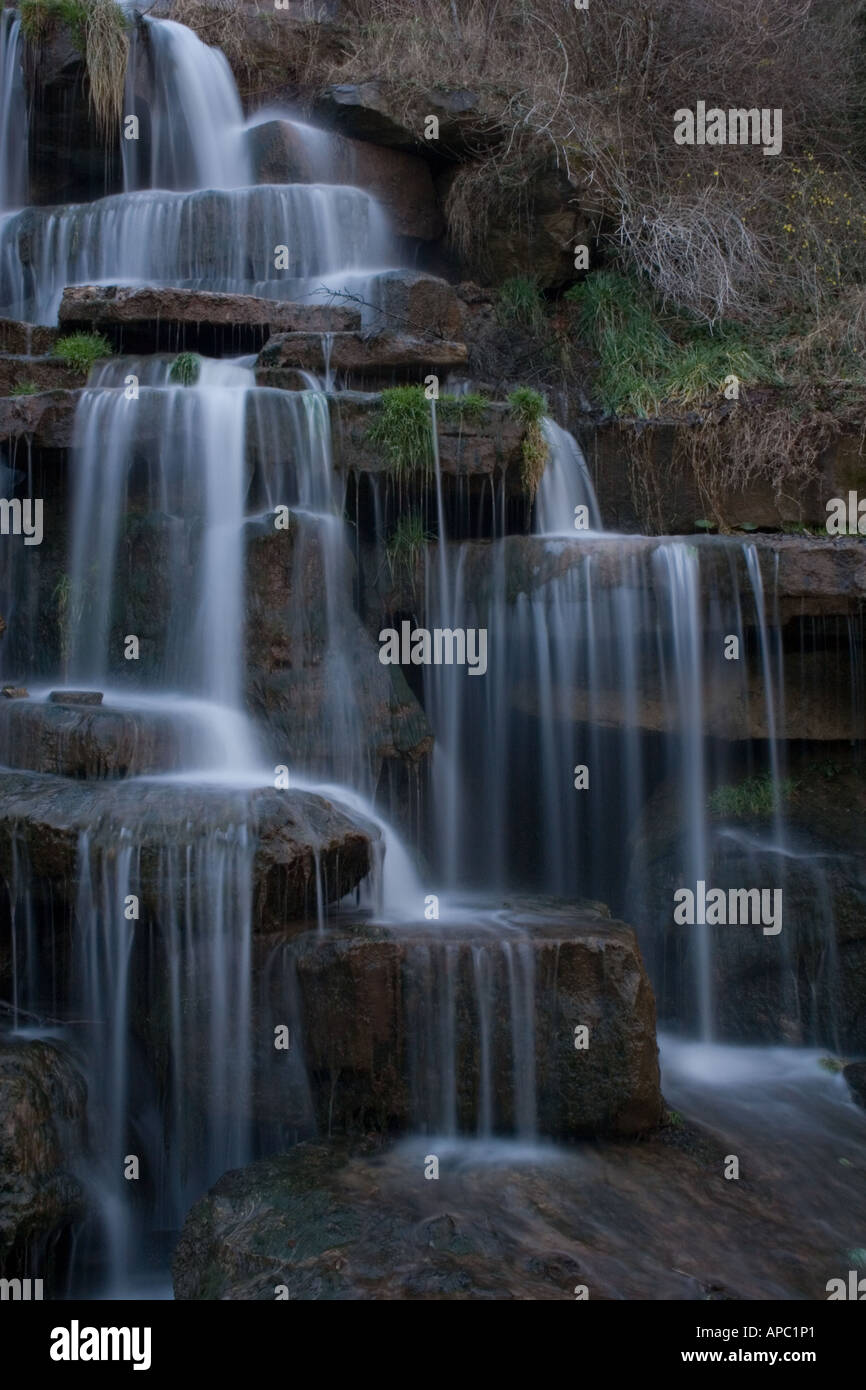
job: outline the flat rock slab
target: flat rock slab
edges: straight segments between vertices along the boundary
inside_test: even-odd
[[[654,997],[632,929],[594,909],[531,902],[494,913],[466,914],[459,921],[421,922],[403,927],[330,923],[324,935],[305,933],[284,946],[284,966],[293,968],[301,1004],[298,1028],[320,1124],[333,1132],[459,1131],[464,1133],[530,1131],[559,1138],[603,1134],[631,1135],[653,1129],[661,1114]],[[279,1018],[286,1010],[280,986],[268,1005]],[[576,1047],[578,1028],[587,1028],[586,1046]]]
[[[317,900],[339,901],[369,873],[379,832],[370,822],[324,797],[303,791],[266,788],[239,790],[215,785],[135,780],[88,782],[33,773],[11,772],[4,774],[0,819],[0,873],[10,880],[25,854],[33,881],[47,885],[65,901],[74,903],[80,879],[79,842],[86,831],[92,873],[115,858],[121,841],[131,848],[143,909],[158,921],[181,906],[189,894],[209,891],[216,855],[227,841],[239,846],[236,857],[239,873],[249,873],[253,897],[253,930],[278,932],[286,922],[316,916]]]
[[[0,396],[0,440],[28,439],[38,447],[46,449],[67,449],[72,443],[75,411],[83,383],[79,375],[77,388],[71,389],[47,389],[38,393],[18,397]]]
[[[139,288],[111,286],[76,286],[65,289],[58,317],[63,331],[82,329],[103,331],[124,351],[153,351],[195,348],[203,352],[228,350],[257,351],[273,333],[285,332],[327,333],[352,331],[360,326],[360,312],[354,308],[273,300],[247,295],[168,288]]]
[[[256,364],[256,378],[260,385],[281,387],[287,384],[281,374],[299,368],[320,374],[328,370],[355,373],[363,377],[412,368],[449,368],[464,365],[468,359],[468,349],[464,343],[397,332],[384,331],[368,334],[337,332],[325,343],[321,335],[303,332],[280,333],[273,336],[261,352]]]

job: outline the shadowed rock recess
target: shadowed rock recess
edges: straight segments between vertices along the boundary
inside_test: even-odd
[[[684,68],[669,63],[676,32],[709,65],[742,50],[758,77],[793,67],[820,124],[826,98],[789,47],[800,17],[746,45],[714,28],[714,6],[659,7],[637,81],[613,31],[642,45],[630,0],[582,17],[557,0],[496,5],[188,1],[99,7],[100,42],[80,5],[34,0],[0,14],[0,1279],[41,1279],[50,1299],[817,1299],[866,1249],[866,781],[866,501],[862,288],[800,263],[808,239],[857,262],[847,233],[791,223],[788,258],[749,292],[750,267],[772,251],[762,206],[782,207],[780,188],[727,188],[731,160],[691,171],[671,145],[671,189],[631,186],[620,143],[650,184],[670,162],[623,109],[665,111]],[[812,128],[797,107],[783,161],[786,207],[815,219],[840,196]],[[712,891],[744,914],[706,921]],[[705,90],[728,93],[730,73],[709,68]],[[741,209],[719,232],[715,205]]]

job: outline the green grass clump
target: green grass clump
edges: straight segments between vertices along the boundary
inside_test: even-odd
[[[382,391],[379,411],[368,432],[369,440],[382,449],[389,466],[395,473],[401,474],[420,469],[428,472],[433,467],[434,457],[431,406],[422,386],[409,385],[390,388]]]
[[[825,1056],[818,1059],[818,1065],[823,1069],[833,1074],[837,1074],[843,1071],[845,1063],[837,1058]]]
[[[113,350],[109,342],[102,334],[94,332],[77,332],[58,339],[54,349],[53,355],[69,367],[87,377],[95,361],[112,355]]]
[[[185,352],[178,355],[172,364],[169,373],[169,379],[172,384],[188,387],[197,384],[200,375],[201,359],[197,354],[190,352]]]
[[[437,414],[444,423],[480,423],[490,402],[486,397],[475,393],[468,393],[461,396],[446,394],[441,395],[436,403]]]
[[[709,809],[712,815],[728,818],[767,818],[772,816],[776,805],[772,774],[765,772],[748,778],[738,784],[723,786],[715,789],[708,798]],[[779,781],[778,797],[780,804],[790,799],[796,785],[790,778]]]
[[[685,318],[665,315],[661,305],[637,279],[614,271],[598,271],[567,291],[565,298],[579,307],[582,325],[599,360],[598,391],[603,406],[613,414],[642,416],[660,415],[665,407],[688,410],[720,394],[728,376],[735,375],[742,386],[778,380],[761,346],[745,341],[739,329],[723,322],[713,332],[707,326]]]
[[[548,456],[548,447],[542,429],[542,421],[546,411],[546,400],[540,393],[529,387],[518,387],[508,395],[508,404],[524,430],[521,477],[522,483],[530,497],[534,497],[544,471]]]
[[[13,387],[10,393],[11,397],[22,397],[34,395],[39,393],[41,389],[36,383],[30,382],[20,383]]]
[[[504,280],[499,289],[496,308],[500,322],[518,326],[530,332],[540,333],[544,324],[544,300],[537,281],[533,277],[515,276]]]
[[[75,46],[83,55],[85,51],[88,7],[84,0],[20,0],[21,31],[32,46],[41,44],[55,24],[68,29]]]
[[[386,555],[391,575],[395,580],[402,572],[414,581],[418,561],[426,545],[434,537],[426,529],[422,515],[418,512],[411,512],[401,516],[386,544]]]

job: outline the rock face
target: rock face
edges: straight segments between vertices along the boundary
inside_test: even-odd
[[[681,448],[692,439],[698,426],[692,421],[596,421],[578,418],[572,426],[580,438],[594,482],[605,523],[610,529],[668,534],[692,533],[699,518],[719,519],[710,512],[691,465]],[[827,518],[826,504],[832,497],[846,497],[848,488],[866,492],[866,461],[859,432],[842,434],[820,455],[813,480],[804,486],[788,487],[777,495],[769,483],[758,478],[744,487],[721,486],[715,500],[718,514],[731,529],[743,524],[771,528],[790,523],[824,528]],[[642,498],[633,489],[634,470],[630,468],[635,440],[640,440],[640,477],[645,490]]]
[[[323,937],[311,932],[290,942],[284,964],[293,968],[300,1011],[298,1029],[321,1133],[403,1132],[534,1132],[559,1138],[604,1134],[635,1135],[654,1128],[661,1112],[653,994],[631,929],[592,909],[565,909],[554,904],[525,903],[477,920],[390,928],[332,923]],[[576,1029],[587,1028],[584,1048]],[[278,999],[270,1007],[278,1017]]]
[[[26,855],[33,881],[70,904],[78,891],[80,837],[86,830],[91,848],[101,859],[116,852],[121,833],[134,852],[143,906],[159,921],[186,892],[196,892],[195,873],[208,873],[207,843],[233,826],[245,826],[250,839],[254,929],[274,932],[290,921],[316,913],[317,895],[326,903],[341,899],[369,872],[372,846],[379,840],[378,829],[322,797],[301,791],[266,789],[238,793],[211,786],[125,782],[88,783],[30,773],[7,773],[0,817],[0,872],[9,881],[14,874],[15,856]],[[168,856],[188,844],[190,866],[184,879],[169,871]]]
[[[37,1278],[50,1274],[51,1239],[81,1216],[84,1200],[82,1186],[70,1170],[80,1156],[85,1143],[86,1086],[73,1061],[57,1046],[46,1041],[0,1040],[0,1275]]]
[[[58,335],[55,329],[7,319],[0,319],[0,353],[26,356],[35,355],[47,355],[52,351]]]
[[[255,125],[248,134],[257,181],[264,183],[328,183],[358,186],[372,193],[385,208],[394,231],[399,235],[423,241],[435,240],[445,229],[429,166],[423,159],[406,151],[385,148],[334,134],[326,136],[289,120],[272,120]]]
[[[51,389],[35,394],[11,398],[7,396],[0,398],[0,439],[13,440],[27,437],[40,449],[68,449],[72,444],[74,416],[79,394],[78,389],[55,389]],[[20,376],[27,381],[28,368],[22,364],[30,359],[21,359]],[[79,375],[75,383],[76,388],[83,385]]]
[[[344,332],[360,327],[360,312],[349,308],[269,300],[252,296],[179,289],[102,286],[76,286],[65,289],[59,312],[60,327],[66,331],[99,331],[107,334],[120,351],[175,351],[192,348],[207,354],[257,351],[273,333],[302,331],[307,333]]]
[[[85,374],[67,366],[61,360],[48,356],[0,355],[0,395],[9,396],[13,391],[25,389],[31,393],[34,387],[41,392],[51,392],[76,389],[85,386]]]
[[[846,1065],[843,1069],[843,1074],[853,1098],[862,1108],[866,1110],[866,1063],[860,1062],[854,1062]]]

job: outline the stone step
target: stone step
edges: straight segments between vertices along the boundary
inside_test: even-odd
[[[301,1017],[301,1042],[322,1132],[441,1132],[449,1107],[461,1133],[476,1134],[484,1111],[493,1130],[508,1132],[528,1122],[520,1107],[531,1109],[540,1134],[560,1139],[603,1134],[634,1135],[653,1128],[661,1117],[654,995],[632,929],[596,907],[518,900],[497,913],[461,911],[454,920],[408,922],[400,927],[329,923],[324,936],[309,932],[284,946],[283,967],[295,971]],[[276,1018],[286,1014],[285,975],[273,970],[272,996],[262,1004]],[[587,1027],[586,1047],[576,1047],[576,1028]]]
[[[44,701],[32,699],[0,702],[0,763],[12,768],[86,779],[110,779],[172,771],[194,751],[198,722],[191,716],[187,719],[148,710],[137,711],[99,703],[83,704],[74,692],[56,690]]]
[[[62,331],[91,330],[103,332],[118,350],[125,353],[194,350],[206,355],[237,355],[258,351],[274,333],[285,332],[327,333],[352,331],[360,326],[360,312],[352,307],[299,303],[244,295],[172,288],[82,285],[65,288],[59,312],[59,321]]]
[[[10,882],[23,861],[29,863],[29,882],[37,895],[48,893],[49,910],[38,913],[38,931],[59,949],[55,903],[74,904],[79,888],[79,846],[82,833],[87,832],[92,853],[109,865],[123,835],[137,859],[142,912],[154,925],[166,927],[165,914],[181,910],[188,896],[205,891],[196,875],[212,872],[212,857],[205,850],[210,835],[220,842],[229,826],[243,827],[252,847],[253,931],[273,933],[287,924],[316,918],[319,893],[325,903],[339,901],[365,877],[372,865],[381,834],[373,824],[335,802],[302,790],[267,788],[237,790],[217,785],[149,782],[132,780],[91,782],[30,772],[11,771],[4,774],[4,795],[0,809],[0,875]],[[177,852],[187,867],[178,873]]]

